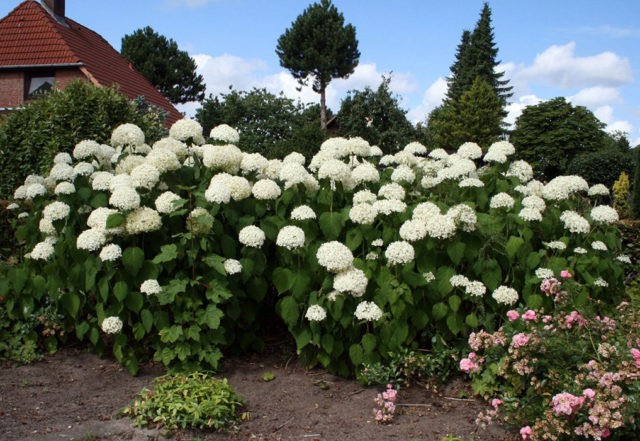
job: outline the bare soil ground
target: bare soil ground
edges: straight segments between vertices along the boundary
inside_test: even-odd
[[[448,434],[475,441],[503,441],[515,439],[514,434],[497,425],[478,432],[474,423],[477,413],[487,408],[482,402],[460,397],[468,386],[458,378],[437,392],[418,386],[399,390],[398,398],[399,407],[394,420],[390,425],[378,425],[373,420],[373,399],[379,391],[376,387],[364,387],[355,381],[340,378],[318,369],[308,370],[297,364],[295,356],[274,350],[265,354],[226,358],[221,374],[247,401],[246,411],[251,414],[251,419],[225,433],[190,431],[167,433],[161,429],[145,430],[132,427],[131,420],[118,418],[117,414],[145,386],[150,386],[153,378],[165,372],[160,365],[150,364],[144,366],[139,375],[133,378],[113,360],[103,359],[78,349],[64,349],[33,364],[21,366],[0,362],[0,441],[32,441],[70,440],[83,441],[159,441],[172,438],[177,441],[223,440],[370,441],[384,440],[439,441]],[[265,372],[273,373],[276,379],[266,382],[262,377]]]

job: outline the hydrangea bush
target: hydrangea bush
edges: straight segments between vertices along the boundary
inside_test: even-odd
[[[556,272],[568,267],[583,284],[582,297],[613,302],[622,293],[623,262],[615,259],[620,248],[615,210],[601,204],[602,191],[592,191],[580,176],[561,176],[545,184],[532,180],[533,169],[524,161],[508,162],[515,149],[507,142],[494,143],[485,154],[475,143],[464,143],[455,154],[413,143],[391,156],[361,139],[332,138],[324,142],[309,163],[295,151],[281,160],[268,160],[257,153],[247,154],[234,145],[238,135],[228,126],[214,128],[206,141],[197,122],[185,119],[172,126],[169,137],[148,146],[140,129],[127,123],[114,131],[110,146],[84,140],[72,153],[58,155],[48,177],[29,176],[15,192],[18,237],[26,251],[24,262],[12,268],[0,285],[11,318],[26,317],[41,304],[56,304],[65,312],[67,329],[99,352],[111,347],[117,359],[134,372],[139,361],[151,355],[172,368],[216,367],[223,349],[260,348],[260,327],[276,310],[294,337],[300,354],[311,365],[318,363],[345,376],[364,363],[376,363],[405,347],[455,339],[479,328],[495,331],[507,309],[519,306],[553,309],[553,301],[538,292],[541,267]]]

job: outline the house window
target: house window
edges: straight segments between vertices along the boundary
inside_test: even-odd
[[[52,89],[55,81],[55,75],[51,72],[47,72],[45,73],[33,73],[25,75],[25,100],[30,100],[38,98],[38,96]]]

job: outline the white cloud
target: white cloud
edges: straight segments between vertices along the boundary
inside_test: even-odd
[[[417,106],[409,110],[407,116],[410,122],[415,123],[426,120],[426,116],[436,107],[440,105],[445,98],[448,88],[446,78],[440,77],[436,80],[435,80],[423,94],[422,102]]]
[[[576,105],[581,105],[592,109],[600,107],[600,106],[622,102],[620,91],[618,88],[610,87],[595,86],[590,88],[582,89],[576,94],[567,99]]]
[[[263,60],[255,59],[251,60],[228,54],[224,54],[217,56],[213,56],[205,54],[196,54],[193,57],[196,62],[197,68],[197,73],[201,74],[207,87],[207,95],[211,93],[215,95],[229,90],[229,86],[239,90],[249,89],[259,83],[261,78],[260,74],[267,70],[267,64]]]
[[[594,114],[598,119],[606,124],[609,124],[613,122],[613,110],[612,106],[608,105],[604,105],[597,108],[593,111]]]
[[[619,120],[613,122],[606,127],[606,131],[611,133],[616,131],[623,132],[628,134],[632,133],[633,129],[633,128],[632,124],[625,120]]]
[[[618,86],[631,83],[633,79],[632,71],[628,58],[623,58],[612,52],[607,51],[593,56],[578,57],[574,54],[576,45],[574,41],[563,45],[554,45],[537,55],[532,65],[518,68],[513,74],[521,80],[535,82],[541,82],[564,88],[598,85],[608,87]]]
[[[595,27],[583,27],[579,28],[576,32],[581,33],[585,33],[595,35],[602,35],[607,37],[616,38],[623,38],[636,37],[640,36],[640,29],[636,28],[626,28],[609,25],[602,25]]]
[[[508,113],[507,117],[505,118],[505,122],[510,126],[514,125],[516,119],[521,115],[524,108],[530,105],[534,105],[538,104],[544,100],[540,98],[535,95],[525,95],[518,98],[517,102],[512,102],[507,104],[506,109]]]

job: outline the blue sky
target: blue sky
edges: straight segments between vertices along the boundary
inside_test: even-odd
[[[498,56],[515,92],[509,107],[511,122],[526,105],[563,95],[574,103],[588,107],[612,130],[626,131],[633,145],[640,144],[640,89],[637,84],[640,64],[640,0],[492,0],[490,4]],[[319,97],[307,88],[298,93],[296,81],[280,66],[275,51],[277,39],[291,23],[311,2],[306,0],[126,0],[94,1],[66,0],[66,11],[68,16],[99,33],[118,50],[123,36],[147,25],[175,41],[195,59],[208,87],[207,92],[217,94],[228,90],[229,84],[240,90],[263,86],[273,92],[284,91],[288,96],[317,102]],[[474,28],[483,4],[482,0],[451,0],[447,1],[405,0],[389,1],[367,0],[333,0],[347,21],[355,26],[361,54],[360,65],[348,80],[334,80],[328,88],[328,105],[336,111],[347,90],[378,86],[382,74],[394,73],[391,86],[413,122],[424,120],[429,111],[439,103],[446,90],[446,78],[463,30]],[[0,17],[21,3],[17,0],[0,0]],[[192,114],[197,105],[186,105],[181,109]]]

